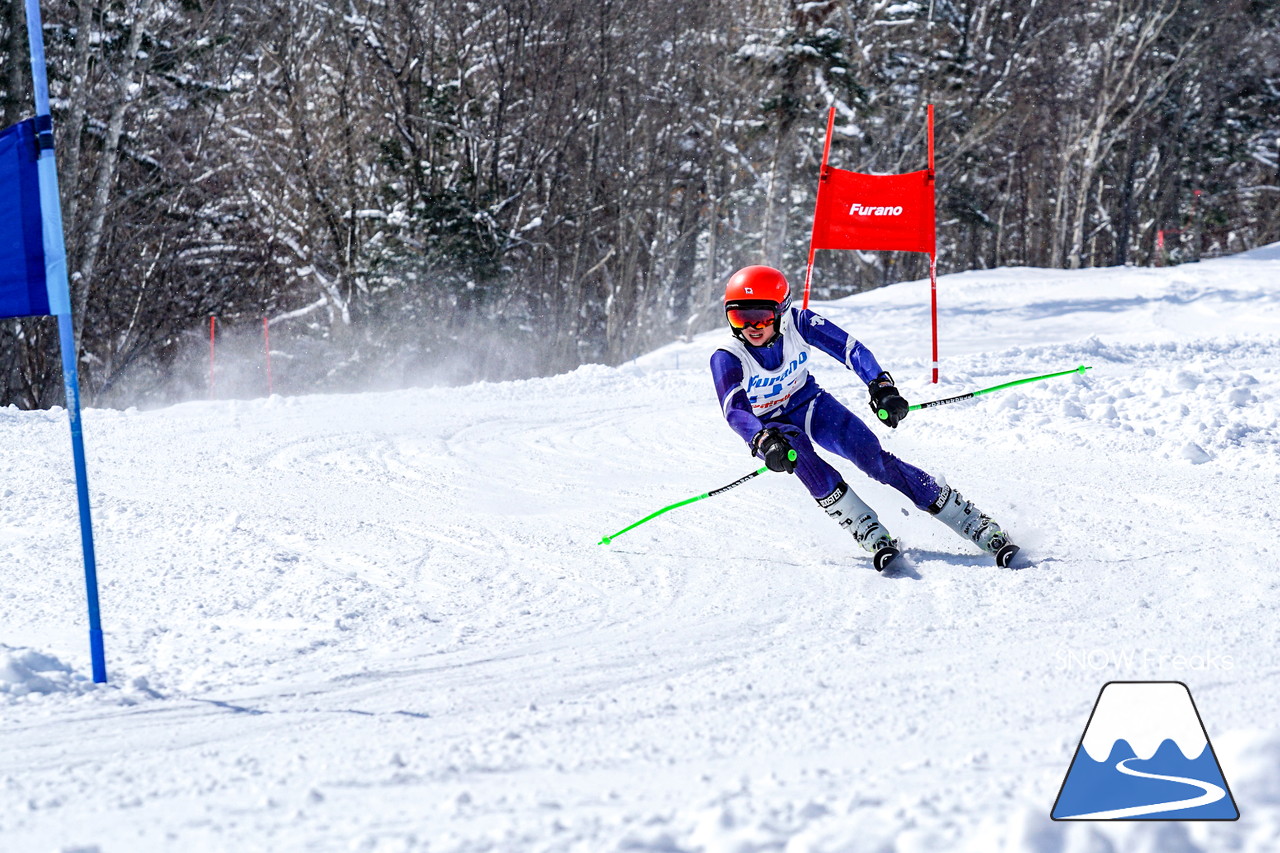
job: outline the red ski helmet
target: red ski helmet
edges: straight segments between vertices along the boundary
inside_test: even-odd
[[[755,265],[745,267],[734,273],[726,283],[724,298],[726,304],[732,301],[771,301],[778,305],[780,310],[790,306],[790,288],[785,276],[778,270],[767,266]]]
[[[760,327],[767,323],[771,324],[776,334],[770,338],[770,344],[776,341],[781,331],[781,317],[791,303],[789,283],[781,272],[771,267],[756,265],[743,268],[734,273],[726,283],[724,302],[725,314],[733,335],[748,343],[741,330],[747,326]]]

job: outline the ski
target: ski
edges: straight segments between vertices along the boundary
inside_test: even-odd
[[[1007,542],[997,550],[994,556],[997,566],[1004,568],[1009,568],[1014,558],[1019,552],[1019,547],[1011,542]]]
[[[882,572],[900,555],[900,549],[892,545],[887,545],[873,552],[873,563],[877,572]]]

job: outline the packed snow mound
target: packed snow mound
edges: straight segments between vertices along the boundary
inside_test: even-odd
[[[1225,775],[1232,787],[1251,807],[1271,809],[1272,825],[1280,828],[1280,780],[1280,732],[1260,730],[1234,730],[1214,739],[1214,747]]]
[[[1040,804],[1012,801],[1002,817],[987,816],[969,824],[938,812],[929,798],[902,792],[855,791],[842,800],[805,799],[789,804],[789,809],[762,816],[749,813],[752,793],[748,784],[727,800],[702,804],[679,821],[657,820],[620,836],[610,850],[672,851],[751,851],[784,850],[788,853],[1075,853],[1221,853],[1228,850],[1270,853],[1280,848],[1280,733],[1238,730],[1222,734],[1215,749],[1243,817],[1237,822],[1054,822]]]
[[[1250,260],[1273,261],[1280,261],[1280,243],[1275,243],[1244,252],[1236,256],[1237,258]]]
[[[0,644],[0,697],[11,703],[33,695],[40,696],[60,693],[78,695],[93,689],[92,682],[75,673],[72,668],[54,656],[29,648],[15,648]]]
[[[0,645],[0,705],[14,705],[37,702],[47,706],[74,705],[77,700],[126,706],[161,697],[150,686],[145,676],[119,678],[110,684],[95,684],[91,679],[57,657],[31,648]]]

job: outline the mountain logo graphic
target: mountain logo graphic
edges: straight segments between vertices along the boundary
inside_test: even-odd
[[[1187,686],[1180,682],[1108,682],[1102,688],[1050,815],[1055,820],[1237,820],[1240,815]]]

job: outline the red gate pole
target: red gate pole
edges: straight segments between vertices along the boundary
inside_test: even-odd
[[[939,381],[939,363],[938,340],[936,264],[936,229],[930,254],[931,310],[932,332],[932,383],[936,385]],[[934,147],[934,105],[928,104],[927,111],[928,158],[929,181],[935,185],[935,207],[936,201],[935,166]]]
[[[272,383],[271,354],[269,340],[269,325],[268,318],[264,317],[262,320],[264,340],[265,363],[268,389],[268,396],[272,395]]]
[[[209,361],[208,391],[210,399],[213,399],[215,387],[215,331],[216,317],[212,314],[209,319],[210,340]]]
[[[815,210],[806,270],[804,286],[804,292],[802,308],[807,309],[809,301],[811,277],[815,251],[814,246],[814,239],[816,232],[818,205],[819,192],[815,200]],[[828,179],[828,160],[835,116],[835,107],[831,106],[829,110],[822,160],[820,170],[820,177],[819,190],[822,182]]]

